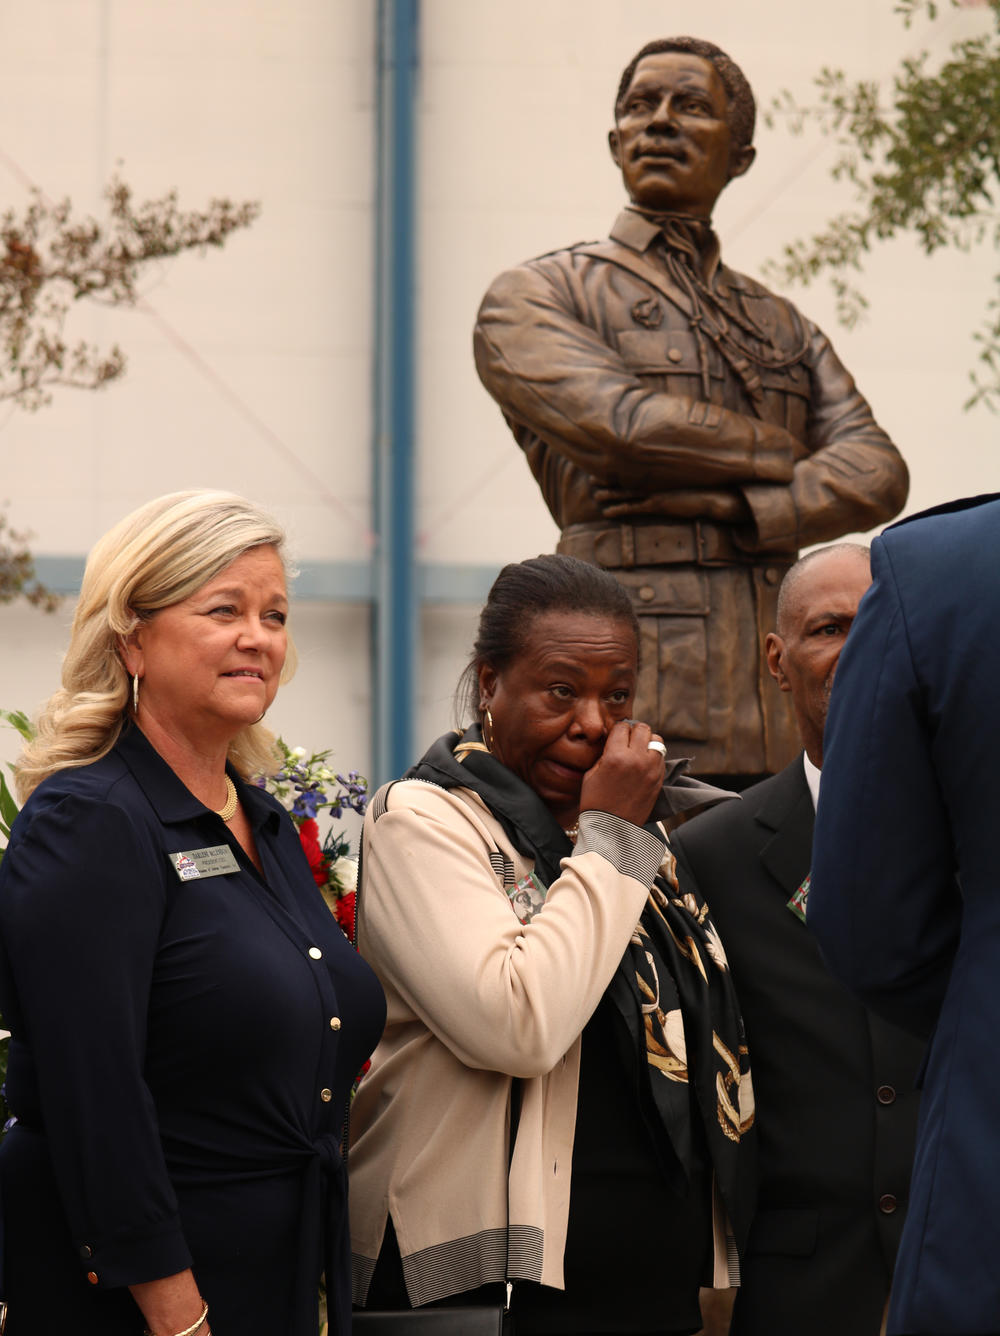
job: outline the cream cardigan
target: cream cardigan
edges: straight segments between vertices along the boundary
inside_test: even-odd
[[[364,1304],[388,1217],[394,1222],[410,1299],[415,1306],[503,1279],[529,1279],[562,1289],[582,1031],[622,959],[664,854],[665,842],[625,821],[602,812],[584,812],[573,857],[564,859],[541,912],[522,926],[504,889],[532,870],[477,795],[466,789],[445,790],[424,781],[403,781],[378,792],[366,814],[359,947],[386,989],[386,1030],[355,1098],[351,1116],[350,1191],[355,1303]],[[508,1139],[512,1077],[520,1078],[520,1111],[512,1154]]]

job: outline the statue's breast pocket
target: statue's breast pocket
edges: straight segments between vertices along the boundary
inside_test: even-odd
[[[800,442],[806,442],[812,389],[811,378],[807,367],[800,362],[778,369],[765,369],[760,377],[769,406],[768,420],[780,424]],[[802,454],[806,453],[804,444]]]
[[[694,334],[690,329],[662,328],[654,330],[624,330],[617,334],[618,350],[627,367],[636,375],[643,377],[655,376],[663,381],[662,389],[671,389],[676,393],[702,394],[693,387],[700,384],[705,369],[712,380],[723,381],[723,365],[717,350],[706,341],[700,349]],[[667,382],[672,378],[677,382],[672,387]]]
[[[709,582],[706,571],[677,566],[612,572],[629,593],[640,622],[640,669],[635,713],[661,729],[666,737],[704,742],[709,736],[708,700],[707,619],[711,610]]]

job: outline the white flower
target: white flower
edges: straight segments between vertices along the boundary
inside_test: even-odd
[[[290,748],[289,755],[297,759],[304,759],[307,755],[306,748],[299,746],[291,749]]]
[[[333,863],[330,870],[331,874],[345,893],[356,890],[358,873],[358,860],[342,856]]]

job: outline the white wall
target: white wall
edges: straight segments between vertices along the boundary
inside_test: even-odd
[[[223,251],[169,261],[143,281],[144,310],[74,312],[73,336],[121,342],[130,358],[125,379],[101,393],[58,392],[53,404],[34,415],[0,408],[0,501],[8,499],[11,523],[34,532],[33,550],[48,554],[83,554],[112,522],[153,495],[190,486],[229,487],[269,504],[287,527],[298,559],[361,560],[370,551],[370,396],[374,6],[366,0],[287,0],[34,0],[27,6],[4,5],[0,26],[0,183],[5,203],[21,205],[28,178],[53,199],[69,193],[79,210],[98,211],[101,188],[119,161],[139,200],[177,188],[182,206],[200,208],[213,196],[260,200],[262,215],[248,232],[234,234]],[[274,709],[276,725],[296,744],[334,747],[340,764],[365,766],[369,751],[368,613],[364,608],[314,604],[296,608],[295,629],[303,666]],[[0,704],[31,709],[54,687],[69,610],[52,620],[20,608],[0,610]],[[0,728],[0,759],[16,752],[17,737]]]
[[[0,412],[0,491],[16,524],[34,529],[39,553],[81,553],[118,516],[158,492],[194,485],[228,486],[267,502],[287,525],[300,559],[351,559],[369,552],[369,481],[374,0],[32,0],[0,17],[0,183],[10,204],[23,200],[23,177],[89,208],[118,158],[140,195],[178,186],[182,202],[195,207],[213,193],[262,200],[262,218],[221,253],[175,260],[151,279],[145,295],[154,312],[80,313],[79,329],[125,345],[131,361],[124,382],[99,395],[65,393],[37,416]],[[432,562],[501,563],[553,548],[556,534],[527,468],[473,368],[469,336],[479,299],[496,272],[532,254],[606,234],[623,198],[605,143],[619,72],[649,38],[687,31],[717,41],[743,66],[763,106],[786,85],[808,101],[810,74],[824,64],[845,65],[856,76],[886,77],[902,55],[983,27],[990,18],[970,8],[905,32],[889,0],[848,0],[804,10],[800,0],[506,0],[422,0],[418,234],[419,558]],[[992,255],[925,257],[905,242],[875,252],[864,284],[871,303],[868,323],[852,333],[838,329],[825,287],[790,294],[829,334],[911,466],[911,509],[998,486],[994,420],[985,410],[963,415],[976,326],[992,279]],[[760,125],[757,163],[725,194],[715,215],[727,262],[752,274],[787,241],[816,229],[847,201],[828,180],[834,147],[815,132],[802,138]],[[290,742],[335,748],[339,764],[367,766],[370,698],[366,611],[312,604],[295,610],[303,667],[272,713]],[[476,609],[425,608],[416,732],[421,745],[450,724],[450,691],[468,652]],[[64,627],[19,607],[0,611],[0,704],[32,707],[52,686]],[[17,749],[0,728],[0,759]]]

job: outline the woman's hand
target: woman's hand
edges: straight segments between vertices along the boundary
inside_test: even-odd
[[[149,1331],[159,1336],[172,1336],[176,1333],[187,1331],[197,1324],[205,1305],[191,1269],[157,1280],[134,1284],[129,1288],[145,1319]],[[211,1336],[207,1318],[198,1328],[198,1336]]]
[[[584,776],[580,796],[579,810],[602,810],[638,825],[643,825],[649,820],[655,800],[662,786],[665,770],[665,756],[657,749],[649,750],[649,741],[663,741],[646,723],[622,720],[615,724],[609,733],[602,756]]]

